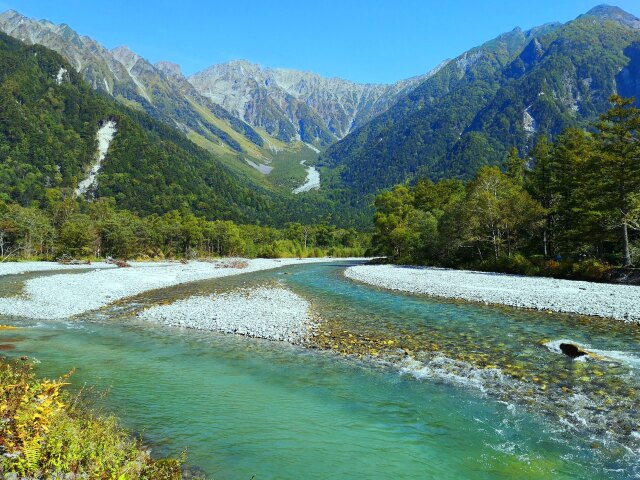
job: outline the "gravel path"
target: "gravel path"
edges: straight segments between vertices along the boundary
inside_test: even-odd
[[[303,343],[313,323],[309,314],[309,305],[304,299],[285,289],[260,287],[256,289],[246,290],[213,296],[198,296],[178,301],[172,304],[152,307],[138,314],[141,319],[166,325],[205,330],[217,331],[298,344]]]
[[[216,278],[304,263],[327,262],[329,259],[253,259],[247,260],[245,268],[218,268],[229,264],[230,260],[222,260],[218,262],[191,262],[185,265],[178,263],[132,263],[132,268],[98,269],[90,272],[77,274],[64,274],[35,278],[25,282],[24,293],[18,297],[0,298],[0,314],[28,317],[38,319],[61,319],[98,309],[115,301],[147,291],[193,281]]]
[[[349,267],[344,273],[347,278],[387,289],[446,298],[459,299],[490,304],[500,304],[517,307],[596,316],[632,322],[640,323],[640,287],[636,286],[618,285],[491,273],[433,268],[402,267],[388,265],[368,266]]]

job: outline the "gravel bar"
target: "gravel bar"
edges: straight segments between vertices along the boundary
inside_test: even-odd
[[[145,320],[171,326],[223,332],[278,341],[285,341],[295,344],[302,344],[306,338],[313,323],[309,314],[309,306],[306,300],[283,288],[273,288],[262,287],[254,289],[244,290],[212,296],[194,296],[171,304],[151,307],[140,313],[139,317]]]
[[[370,266],[371,265],[349,267],[344,273],[347,278],[386,289],[417,294],[424,294],[442,298],[457,299],[488,304],[500,304],[515,307],[603,317],[635,323],[640,323],[640,287],[636,286],[607,284],[536,277],[435,268],[409,267],[386,265]]]
[[[217,278],[305,263],[326,262],[331,259],[262,259],[240,260],[244,268],[228,268],[232,260],[226,259],[214,262],[192,262],[185,264],[166,262],[153,263],[149,262],[131,263],[132,268],[96,269],[86,273],[53,275],[31,279],[25,282],[24,293],[19,296],[0,299],[0,314],[27,317],[38,319],[63,319],[98,309],[118,300],[147,291],[200,280]]]
[[[103,269],[118,268],[114,265],[102,262],[98,262],[90,264],[72,265],[66,265],[54,262],[5,262],[0,264],[0,276],[24,274],[27,273],[38,272],[72,270]]]

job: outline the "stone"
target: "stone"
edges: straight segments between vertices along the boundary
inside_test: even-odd
[[[568,356],[573,359],[578,358],[584,356],[589,353],[579,348],[577,345],[569,343],[560,343],[559,347],[562,353]]]

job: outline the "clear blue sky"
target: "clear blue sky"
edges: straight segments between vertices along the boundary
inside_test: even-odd
[[[356,0],[209,0],[105,0],[0,0],[0,10],[15,9],[27,16],[67,24],[80,33],[94,38],[109,48],[125,44],[150,61],[169,60],[179,63],[188,75],[212,65],[234,59],[246,59],[265,66],[284,67],[314,71],[325,76],[336,76],[359,82],[390,82],[426,72],[439,63],[517,26],[525,29],[552,21],[567,21],[599,4],[602,0]],[[617,0],[612,3],[640,17],[640,0]]]

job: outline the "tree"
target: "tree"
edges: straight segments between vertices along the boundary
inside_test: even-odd
[[[540,204],[531,198],[527,192],[510,178],[495,167],[484,167],[478,173],[475,180],[468,185],[467,197],[464,205],[469,231],[469,240],[473,242],[488,243],[491,247],[495,260],[499,258],[506,247],[508,257],[513,254],[523,240],[534,234],[539,227],[544,211]]]
[[[414,217],[414,196],[410,188],[405,185],[399,185],[392,190],[380,194],[375,201],[376,213],[374,219],[376,231],[374,235],[374,243],[379,249],[381,254],[390,256],[396,259],[402,259],[406,260],[411,258],[412,248],[417,232],[411,231],[411,221]]]
[[[610,205],[614,227],[620,228],[622,246],[623,264],[626,268],[632,266],[632,261],[630,251],[629,231],[633,212],[632,203],[632,196],[640,190],[640,110],[634,106],[635,99],[625,99],[613,94],[609,101],[614,105],[606,114],[601,115],[598,125],[599,154],[600,158],[602,190]]]
[[[85,257],[91,255],[94,251],[96,236],[94,229],[89,216],[82,214],[76,214],[70,218],[60,227],[57,242],[58,246],[57,249],[59,254],[66,254],[75,257]]]
[[[601,196],[596,187],[599,175],[595,155],[597,147],[593,137],[580,129],[568,129],[558,137],[549,160],[549,201],[548,214],[551,218],[550,225],[550,235],[554,242],[553,248],[556,253],[567,252],[574,256],[578,254],[596,253],[600,258],[603,254],[604,234],[604,210],[602,206]]]
[[[528,172],[525,184],[527,190],[542,206],[546,210],[545,221],[543,231],[543,252],[546,258],[549,254],[550,233],[552,230],[553,217],[551,208],[553,200],[552,191],[552,170],[551,166],[553,147],[547,136],[541,136],[531,151],[531,155],[533,162],[533,168]]]
[[[517,184],[522,185],[524,180],[526,164],[526,160],[520,157],[517,147],[512,147],[508,153],[505,162],[506,172],[507,176],[513,180]]]

